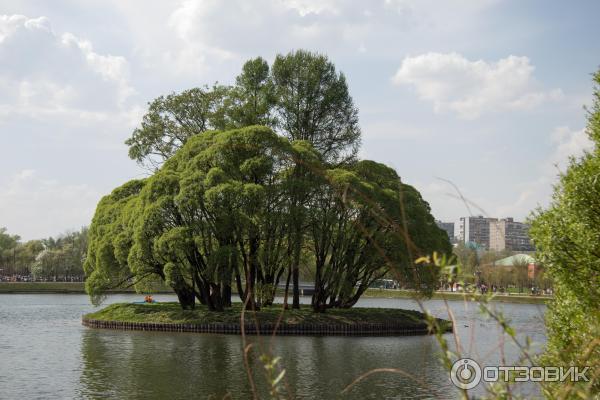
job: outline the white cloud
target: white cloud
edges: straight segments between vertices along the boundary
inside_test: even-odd
[[[10,117],[22,116],[44,120],[57,118],[64,122],[97,121],[110,119],[123,113],[125,119],[133,106],[130,101],[135,92],[128,82],[129,76],[129,67],[125,57],[100,54],[94,51],[93,44],[68,32],[61,34],[54,33],[47,17],[31,18],[21,15],[0,15],[0,111],[0,122]]]
[[[432,102],[436,112],[452,111],[465,119],[474,119],[486,113],[508,110],[535,108],[542,103],[551,100],[556,100],[562,97],[562,91],[558,89],[548,91],[540,90],[533,76],[534,67],[528,58],[511,55],[496,62],[489,63],[482,60],[471,61],[457,53],[431,53],[414,56],[409,56],[405,58],[393,78],[393,83],[397,85],[410,85],[414,87],[418,96],[423,100]]]
[[[554,180],[550,175],[543,175],[533,181],[515,185],[516,191],[516,200],[507,204],[497,204],[494,210],[494,216],[513,216],[519,219],[525,219],[538,207],[543,207],[547,205],[552,195],[552,187]]]
[[[90,221],[94,211],[94,207],[100,196],[98,192],[87,184],[70,184],[46,177],[31,169],[25,169],[18,172],[4,181],[0,181],[0,219],[2,226],[6,226],[10,232],[16,233],[26,239],[39,238],[49,236],[53,236],[66,229],[76,229]]]
[[[555,148],[548,164],[552,166],[555,172],[557,167],[559,171],[564,171],[568,165],[569,158],[573,157],[577,158],[582,156],[584,152],[592,150],[594,146],[593,142],[588,136],[585,129],[573,130],[566,126],[556,128],[551,136],[551,140]]]
[[[561,92],[537,83],[533,60],[509,55],[517,40],[530,37],[521,54],[531,54],[528,47],[548,45],[543,37],[534,35],[546,32],[548,20],[527,21],[508,32],[503,28],[515,9],[495,0],[385,0],[369,2],[349,2],[341,0],[270,0],[242,1],[194,0],[92,1],[83,6],[73,2],[51,5],[23,0],[5,2],[3,9],[24,15],[0,16],[0,136],[7,149],[0,160],[5,176],[0,178],[0,222],[10,218],[11,231],[37,237],[89,223],[89,215],[81,211],[79,221],[72,218],[72,209],[92,210],[98,198],[84,193],[104,193],[139,172],[127,158],[124,140],[140,121],[146,102],[159,95],[219,80],[227,84],[240,70],[241,61],[260,55],[272,61],[274,54],[302,48],[325,53],[347,74],[354,98],[360,106],[364,135],[363,153],[381,161],[402,166],[399,173],[426,183],[438,175],[460,180],[460,186],[471,199],[493,213],[516,216],[546,199],[557,176],[556,164],[564,166],[565,154],[581,146],[581,134],[556,134],[553,150],[542,145],[530,159],[509,150],[501,162],[515,166],[522,162],[530,174],[514,177],[494,158],[480,160],[485,167],[473,169],[464,162],[449,160],[455,153],[420,164],[432,148],[456,149],[455,133],[468,133],[484,140],[462,142],[484,153],[490,144],[502,146],[499,130],[487,129],[483,122],[464,125],[461,121],[427,120],[428,111],[403,97],[400,102],[385,86],[381,73],[399,66],[389,60],[411,54],[401,66],[400,84],[413,87],[427,108],[469,119],[491,112],[528,109],[560,97]],[[514,121],[507,120],[502,129],[526,133],[559,125],[580,115],[579,99],[576,107],[545,115],[542,128],[537,115],[521,116]],[[453,188],[441,183],[418,185],[440,216],[465,213],[462,203],[447,195]],[[51,226],[42,221],[37,233],[30,215],[43,216],[44,202],[32,200],[47,195],[56,204],[59,192],[80,194],[82,201],[52,207],[50,214],[63,212]],[[511,183],[495,189],[481,184],[488,178],[486,166]],[[560,80],[568,94],[588,80],[587,75]],[[557,65],[542,55],[534,64],[552,74],[561,75]],[[503,56],[481,61],[468,55],[480,53],[484,42],[488,52]],[[453,134],[437,136],[440,123],[449,124],[440,130]]]
[[[276,51],[284,51],[296,47],[309,47],[321,40],[326,32],[339,37],[338,25],[333,23],[345,10],[340,9],[341,3],[334,1],[297,0],[288,2],[279,0],[237,1],[224,2],[216,0],[186,0],[172,12],[168,19],[168,27],[174,34],[176,39],[163,54],[169,60],[181,71],[205,71],[208,67],[215,68],[221,63],[259,54],[261,50]]]
[[[28,179],[34,176],[35,172],[35,170],[31,169],[25,169],[23,170],[22,170],[18,173],[15,176],[14,180],[18,182],[19,181],[27,180]]]
[[[566,126],[563,126],[555,128],[549,140],[553,146],[553,150],[550,156],[539,166],[540,172],[540,176],[534,181],[525,183],[520,185],[520,192],[516,202],[506,205],[502,205],[497,208],[499,215],[527,215],[538,206],[547,206],[552,196],[553,187],[558,181],[560,172],[565,172],[569,161],[570,157],[578,158],[584,155],[585,152],[593,149],[594,144],[586,134],[585,129],[573,130]]]
[[[560,172],[565,172],[570,157],[580,158],[586,151],[592,150],[594,145],[587,135],[584,129],[575,130],[565,126],[554,128],[547,142],[552,146],[551,152],[541,162],[534,166],[525,160],[521,160],[522,168],[537,168],[536,178],[525,182],[515,178],[511,188],[501,187],[495,189],[502,193],[485,192],[469,187],[460,188],[467,201],[468,206],[464,204],[455,188],[448,182],[441,180],[435,180],[427,182],[417,182],[416,186],[421,192],[425,200],[431,203],[434,215],[444,218],[451,216],[458,218],[459,215],[478,214],[488,215],[492,217],[514,217],[520,220],[524,220],[539,206],[546,207],[551,199],[554,185],[558,182]]]
[[[19,28],[23,27],[30,30],[37,29],[49,32],[51,31],[49,22],[46,17],[41,17],[33,19],[28,19],[27,17],[20,15],[0,15],[0,43],[6,40],[6,38],[14,34]]]
[[[429,203],[432,208],[432,212],[435,218],[450,222],[454,220],[458,221],[459,216],[474,215],[488,215],[492,210],[487,208],[491,202],[479,191],[469,190],[450,180],[443,178],[435,178],[427,183],[421,181],[415,182],[414,185],[421,193],[423,199]]]
[[[339,1],[310,0],[289,0],[281,3],[285,6],[294,9],[302,16],[305,16],[311,14],[320,14],[324,12],[328,12],[334,14],[340,13],[339,5],[340,6]]]
[[[101,192],[120,183],[133,173],[127,169],[127,150],[123,142],[125,137],[140,120],[141,108],[130,80],[130,65],[125,57],[97,51],[91,41],[69,32],[55,33],[47,17],[31,18],[22,15],[0,16],[0,129],[4,153],[0,160],[0,165],[5,173],[0,179],[0,224],[27,239],[59,234],[63,230],[89,224]]]
[[[480,24],[482,14],[497,0],[448,0],[442,3],[434,0],[384,0],[369,2],[350,2],[342,0],[256,0],[251,2],[240,0],[221,1],[217,0],[188,0],[176,2],[144,0],[144,12],[140,14],[140,3],[112,0],[112,4],[127,23],[128,34],[135,47],[135,56],[140,58],[146,71],[183,81],[187,78],[204,83],[216,80],[228,80],[238,72],[240,63],[251,57],[262,56],[270,60],[275,54],[301,48],[324,52],[333,58],[362,53],[367,48],[372,58],[376,54],[388,55],[391,42],[402,48],[427,46],[430,38],[440,32],[463,31],[466,25]]]

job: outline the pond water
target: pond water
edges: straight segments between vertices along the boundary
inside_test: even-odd
[[[89,398],[150,399],[228,398],[241,399],[251,398],[252,390],[244,364],[242,337],[238,336],[199,334],[117,331],[92,329],[81,326],[81,315],[95,310],[85,295],[35,294],[0,294],[0,399],[56,399]],[[353,398],[357,399],[456,398],[458,393],[449,380],[449,375],[439,362],[439,346],[434,336],[370,337],[248,337],[254,344],[249,356],[253,379],[262,398],[268,398],[263,365],[258,362],[258,355],[266,351],[281,358],[279,364],[287,370],[281,387],[286,398],[311,399]],[[478,305],[459,301],[448,301],[456,322],[456,333],[465,354],[483,365],[519,365],[520,351],[499,328],[497,323],[483,316],[479,311]],[[521,343],[527,335],[533,340],[534,351],[539,351],[545,340],[543,317],[545,305],[493,303],[511,322]],[[357,306],[420,309],[416,302],[404,299],[363,299]],[[437,317],[448,318],[448,309],[443,301],[431,300],[423,304]],[[140,301],[140,295],[111,295],[105,303]],[[523,384],[515,389],[528,397],[539,396],[536,386]],[[363,374],[374,369],[392,369],[396,370],[375,372],[352,386],[342,395],[341,391]],[[154,296],[159,301],[175,301],[173,296]],[[454,335],[445,334],[453,349],[456,345]],[[485,392],[480,384],[472,393],[476,396]]]

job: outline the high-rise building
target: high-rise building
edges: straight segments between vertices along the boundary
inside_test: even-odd
[[[476,217],[464,217],[460,219],[459,237],[461,242],[474,242],[486,249],[492,250],[531,251],[535,250],[528,235],[529,226],[521,222],[517,222],[512,218],[496,219],[498,218],[486,218],[480,216]]]
[[[490,221],[490,238],[489,249],[498,251],[506,249],[506,239],[505,241],[506,233],[506,225],[505,220],[502,219],[498,220]]]
[[[454,230],[455,226],[454,222],[444,222],[437,220],[436,223],[439,228],[443,230],[447,233],[451,243],[454,243],[455,239],[454,234]]]
[[[481,216],[476,216],[474,217],[461,217],[459,227],[459,240],[464,243],[471,242],[475,243],[485,249],[489,249],[490,245],[490,221],[496,221],[496,218],[488,218]]]
[[[525,223],[514,221],[513,218],[507,218],[502,220],[501,220],[504,226],[503,230],[504,232],[504,240],[505,244],[504,248],[513,251],[534,251],[535,249],[528,234],[529,229],[529,225]]]

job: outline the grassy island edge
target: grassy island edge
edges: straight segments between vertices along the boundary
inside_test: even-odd
[[[244,327],[251,327],[250,333],[255,333],[253,327],[260,327],[262,331],[272,331],[274,326],[278,324],[278,330],[283,334],[311,334],[315,333],[352,335],[357,334],[422,334],[433,333],[430,329],[425,314],[412,310],[385,308],[366,308],[358,307],[347,309],[331,309],[324,313],[314,313],[308,305],[297,310],[288,309],[282,314],[281,305],[274,305],[255,312],[248,311],[245,315]],[[240,333],[241,317],[241,303],[234,304],[232,308],[222,312],[213,312],[200,305],[194,310],[182,310],[177,303],[138,304],[134,303],[115,303],[95,312],[83,316],[84,326],[120,329],[229,333]],[[452,332],[451,321],[436,319],[437,325],[442,332]]]

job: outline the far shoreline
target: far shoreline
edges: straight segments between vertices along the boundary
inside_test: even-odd
[[[0,282],[0,294],[85,294],[84,282]],[[512,303],[535,304],[544,304],[552,300],[553,296],[532,296],[524,294],[495,294],[490,301]],[[379,289],[371,288],[366,291],[362,298],[415,299],[414,292],[406,290],[384,289]],[[467,293],[457,292],[435,291],[430,299],[437,299],[455,301],[459,301],[470,300],[471,295]],[[137,294],[133,288],[126,289],[118,289],[108,292],[111,294]],[[173,294],[173,292],[167,289],[163,291],[156,291],[151,294]],[[475,298],[477,300],[485,297],[476,293]]]

